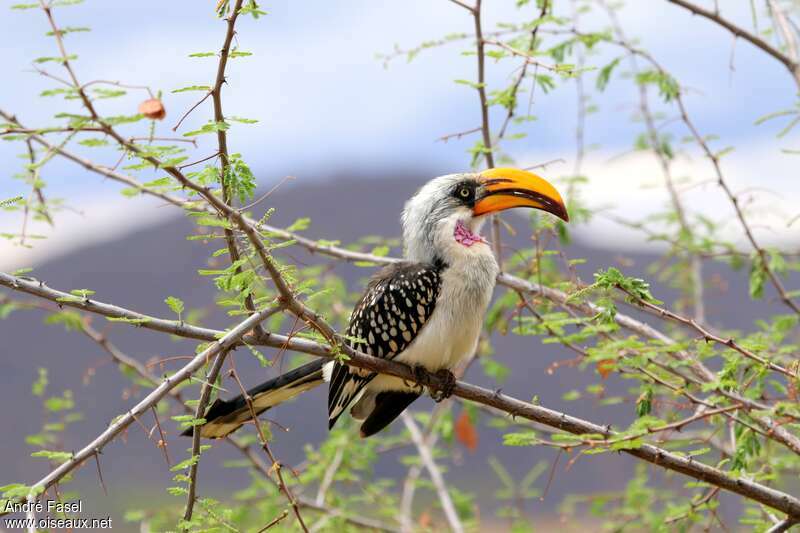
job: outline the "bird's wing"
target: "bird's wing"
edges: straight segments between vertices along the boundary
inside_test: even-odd
[[[352,313],[347,333],[347,345],[355,349],[377,357],[392,359],[407,348],[419,333],[433,312],[439,294],[441,265],[414,263],[397,263],[384,268],[369,283],[366,291]],[[328,397],[329,427],[333,427],[338,418],[368,383],[374,378],[375,374],[349,367],[336,361],[331,377]]]

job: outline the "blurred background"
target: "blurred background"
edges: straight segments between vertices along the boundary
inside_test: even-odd
[[[472,31],[472,20],[464,10],[447,1],[411,0],[396,2],[310,0],[263,4],[269,15],[258,21],[243,19],[235,44],[254,55],[231,60],[224,96],[226,114],[258,119],[257,125],[234,125],[229,132],[231,151],[240,153],[256,173],[262,191],[281,184],[266,204],[278,208],[272,222],[284,227],[302,215],[313,218],[306,235],[352,242],[368,235],[398,236],[401,205],[419,185],[436,175],[468,170],[474,137],[441,139],[481,125],[476,91],[453,80],[474,79],[476,66],[469,39],[421,51],[410,63],[403,54],[387,62],[386,56],[450,34]],[[796,84],[780,64],[717,27],[661,0],[636,0],[619,10],[621,27],[689,89],[685,102],[701,133],[712,135],[715,150],[734,147],[721,163],[732,188],[742,192],[760,240],[788,250],[799,250],[798,224],[786,225],[800,205],[800,181],[797,175],[797,132],[778,138],[783,122],[754,123],[761,116],[795,106]],[[48,196],[64,199],[54,227],[36,223],[30,230],[47,238],[24,248],[13,241],[0,241],[0,271],[32,267],[31,275],[61,290],[91,288],[99,299],[158,316],[167,315],[163,294],[178,296],[190,307],[207,307],[206,325],[223,328],[230,320],[212,308],[214,288],[195,271],[208,261],[209,246],[185,238],[194,227],[179,211],[146,197],[124,198],[119,187],[63,159],[55,159],[43,171]],[[215,58],[188,58],[189,54],[217,50],[225,29],[209,5],[186,1],[156,2],[145,0],[131,4],[91,2],[58,13],[61,26],[89,26],[93,31],[69,35],[67,42],[80,78],[113,80],[160,90],[168,114],[156,132],[165,136],[201,93],[171,93],[175,88],[212,82]],[[41,407],[29,392],[39,367],[50,368],[50,391],[72,389],[85,421],[70,427],[65,449],[78,448],[140,396],[88,338],[41,326],[35,311],[14,313],[0,327],[0,484],[34,481],[47,471],[45,462],[31,458],[24,438],[41,427]],[[581,277],[612,264],[643,277],[662,248],[644,234],[614,222],[616,217],[639,221],[669,203],[658,161],[651,153],[633,149],[643,126],[636,118],[638,91],[621,69],[603,93],[594,93],[585,126],[586,156],[580,171],[589,181],[579,189],[583,201],[600,214],[573,228],[569,256],[586,258]],[[632,405],[565,400],[564,395],[593,381],[592,370],[562,368],[550,376],[545,370],[554,362],[571,357],[562,348],[527,338],[499,336],[494,348],[514,373],[500,386],[474,367],[468,380],[527,399],[537,395],[543,404],[597,421],[622,424],[630,420]],[[0,105],[27,126],[46,125],[66,104],[37,97],[54,82],[32,71],[32,58],[56,54],[41,12],[5,10],[0,17],[0,52],[4,82],[0,86]],[[538,172],[555,181],[575,173],[578,108],[575,81],[565,80],[548,93],[527,87],[523,96],[536,120],[515,127],[528,136],[505,147],[518,166],[544,165]],[[105,496],[89,467],[77,473],[76,485],[99,514],[121,517],[121,509],[146,503],[170,481],[161,454],[138,426],[106,450],[103,471],[110,492]],[[477,451],[456,448],[445,476],[456,482],[469,481],[488,495],[503,487],[485,459],[493,456],[519,480],[539,462],[552,466],[554,450],[503,448],[498,432],[483,427]],[[559,470],[543,499],[526,503],[526,511],[548,524],[558,520],[557,506],[565,494],[610,489],[623,485],[634,467],[630,459],[606,454]],[[727,237],[743,245],[730,204],[713,182],[713,168],[694,148],[676,139],[679,150],[673,167],[690,210],[720,222]],[[275,433],[275,453],[287,464],[303,460],[303,445],[325,438],[324,391],[314,391],[269,416],[292,431]],[[775,306],[771,299],[736,306],[747,296],[747,273],[725,274],[724,282],[709,284],[708,314],[716,327],[743,328]],[[99,318],[94,321],[119,347],[142,361],[193,352],[193,345],[121,325],[111,326]],[[202,489],[219,496],[245,483],[238,472],[220,465],[233,452],[218,444],[199,472]],[[12,177],[21,170],[20,144],[0,142],[0,199],[29,194],[27,186]],[[484,1],[486,28],[536,12],[536,5],[518,8],[512,0]],[[725,2],[725,16],[750,29],[765,30],[769,20],[753,18],[749,2]],[[128,97],[99,103],[105,115],[131,114],[147,93],[131,90]],[[236,359],[249,386],[274,373],[241,352]],[[502,87],[516,74],[510,62],[488,63],[487,84]],[[336,267],[356,292],[372,270],[341,265]],[[391,452],[378,463],[376,475],[402,476],[405,469]],[[590,31],[608,27],[607,16],[591,12],[581,15],[580,26]],[[0,212],[0,232],[19,233],[20,213]],[[202,105],[180,129],[196,129],[210,118],[210,106]],[[621,54],[604,49],[586,58],[587,65],[601,67]],[[104,148],[86,153],[112,167],[120,154]],[[302,264],[328,261],[293,249],[284,252]],[[178,455],[191,443],[179,440],[174,426],[168,430],[171,449]],[[524,230],[507,242],[511,250],[529,245]],[[608,393],[626,395],[626,385],[612,376]],[[668,302],[676,294],[656,283],[655,296]],[[199,154],[212,152],[211,135],[199,138]],[[570,2],[556,2],[556,14],[572,16]],[[721,280],[721,267],[709,266],[707,279]],[[512,225],[525,228],[525,220],[508,217]]]

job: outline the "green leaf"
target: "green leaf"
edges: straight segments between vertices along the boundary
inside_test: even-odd
[[[653,303],[662,303],[651,295],[649,283],[640,278],[628,277],[624,276],[620,270],[614,267],[611,267],[604,271],[602,270],[594,274],[595,280],[594,287],[608,289],[619,288],[627,292],[636,298]]]
[[[298,232],[307,230],[310,226],[312,220],[308,217],[302,217],[295,220],[285,231],[292,232]]]
[[[87,289],[74,289],[76,290],[71,290],[70,293],[71,294],[85,300],[86,299],[88,299],[88,296],[94,295],[95,291]]]
[[[48,384],[48,373],[46,368],[41,368],[41,366],[38,370],[38,377],[36,381],[32,384],[32,394],[40,397],[44,394],[46,387]]]
[[[485,87],[485,84],[482,84],[463,79],[457,79],[453,81],[458,84],[466,85],[470,87],[475,89],[479,89]]]
[[[649,387],[646,387],[637,400],[636,407],[636,412],[638,417],[643,417],[648,415],[651,413],[652,407],[653,390]]]
[[[0,208],[3,208],[19,202],[23,200],[23,196],[18,196],[16,197],[0,201]]]
[[[89,147],[93,147],[106,146],[110,144],[108,140],[104,139],[89,138],[78,141],[78,144]]]
[[[379,257],[383,257],[387,256],[390,250],[389,246],[381,245],[375,247],[371,250],[371,254]]]
[[[566,401],[574,401],[580,399],[582,395],[580,391],[576,390],[572,390],[567,392],[562,395],[562,399]]]
[[[175,472],[189,468],[198,462],[199,458],[199,455],[195,455],[171,467],[170,470],[171,472]]]
[[[56,312],[48,316],[44,319],[44,323],[48,325],[62,325],[68,331],[83,331],[83,320],[78,312],[67,310],[61,310],[63,311]]]
[[[202,91],[207,92],[211,90],[211,87],[206,85],[192,85],[170,91],[174,94],[178,93],[194,91]]]
[[[168,296],[165,300],[165,302],[173,312],[177,314],[180,321],[181,314],[184,310],[184,302],[178,298],[172,296]]]
[[[53,62],[64,63],[67,61],[71,61],[76,60],[78,56],[73,54],[69,54],[65,58],[60,56],[56,57],[52,56],[40,57],[34,59],[34,63],[40,64],[44,63]]]
[[[241,117],[234,116],[231,116],[227,117],[228,120],[246,124],[254,124],[260,122],[256,119],[252,119]]]
[[[759,299],[763,297],[764,287],[766,279],[766,270],[759,254],[755,254],[752,261],[749,279],[749,291],[751,299]]]
[[[65,35],[70,33],[83,32],[87,32],[92,31],[87,27],[77,27],[68,26],[60,28],[58,30],[61,35]],[[48,36],[55,36],[55,31],[49,31],[45,34]]]
[[[679,86],[676,80],[666,72],[654,70],[649,70],[638,73],[636,77],[637,84],[645,85],[652,84],[657,86],[661,95],[665,102],[673,100],[679,93]]]
[[[223,183],[227,189],[229,196],[238,198],[242,204],[253,198],[257,184],[255,177],[247,164],[242,159],[239,153],[229,155],[229,164],[225,170]]]
[[[115,89],[95,88],[92,92],[99,98],[104,99],[115,98],[123,96],[127,94],[126,90],[119,89]]]
[[[69,461],[72,457],[72,452],[56,451],[41,450],[36,452],[31,453],[31,457],[42,457],[55,462],[59,463],[63,463]]]
[[[609,83],[611,75],[613,71],[618,65],[622,58],[617,58],[613,60],[613,61],[606,65],[599,71],[596,82],[596,86],[599,91],[604,91]]]
[[[45,399],[44,406],[47,411],[54,412],[60,412],[69,410],[74,408],[74,404],[72,392],[66,389],[61,397],[52,397]]]
[[[219,131],[223,131],[228,130],[230,126],[226,122],[222,121],[218,122],[210,121],[199,129],[182,134],[185,137],[190,137],[205,134],[215,133]]]

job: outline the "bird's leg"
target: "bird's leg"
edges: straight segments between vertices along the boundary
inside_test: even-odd
[[[456,384],[456,379],[453,373],[447,369],[440,369],[434,374],[438,379],[442,381],[442,386],[438,391],[431,393],[431,397],[438,403],[452,395]]]

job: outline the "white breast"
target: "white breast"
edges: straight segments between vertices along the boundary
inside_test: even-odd
[[[435,308],[429,319],[409,346],[394,359],[412,366],[421,366],[432,372],[442,369],[454,370],[461,361],[470,357],[475,351],[486,311],[491,298],[498,270],[498,266],[488,245],[481,243],[468,248],[458,245],[464,251],[442,273],[440,291]],[[410,388],[398,378],[382,375],[374,379],[368,387],[372,391],[392,389],[405,390]]]

